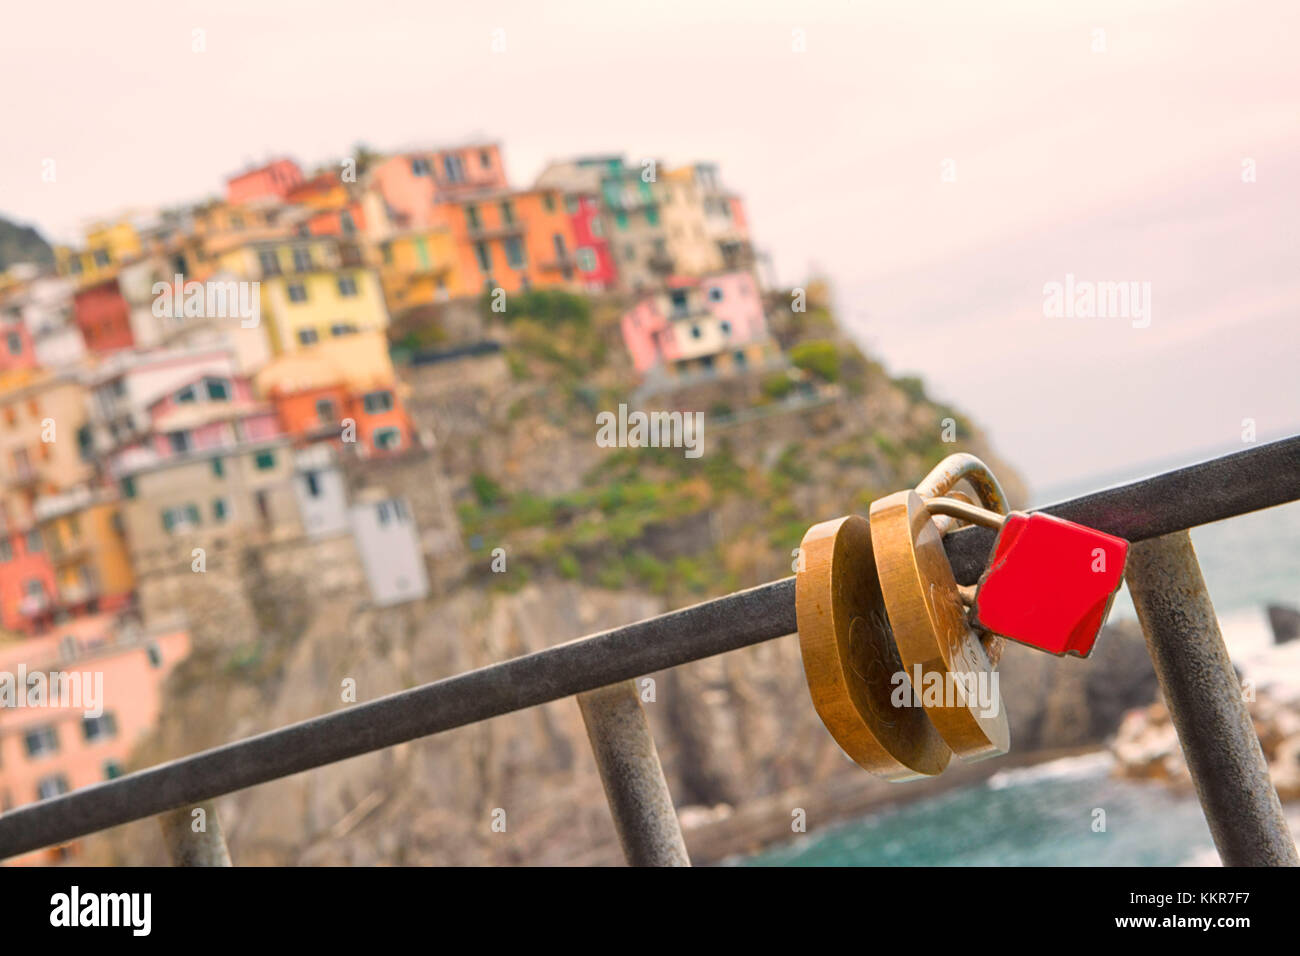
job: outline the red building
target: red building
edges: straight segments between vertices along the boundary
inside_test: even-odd
[[[35,529],[23,533],[0,529],[0,628],[26,634],[35,633],[51,625],[55,610],[57,589],[54,570],[39,534]]]
[[[37,365],[32,338],[21,316],[15,311],[11,313],[0,312],[0,373],[12,369],[33,368]]]
[[[256,199],[271,198],[283,200],[289,192],[302,183],[304,178],[300,167],[292,159],[280,158],[260,167],[248,170],[227,179],[227,201],[233,204],[242,204]]]
[[[592,291],[603,291],[613,288],[617,279],[617,267],[608,239],[604,234],[599,201],[596,195],[571,193],[565,196],[566,208],[573,226],[578,273],[585,287]]]
[[[134,341],[129,319],[130,307],[122,295],[116,278],[90,286],[77,292],[74,297],[74,316],[88,351],[95,353],[104,353],[131,347]]]

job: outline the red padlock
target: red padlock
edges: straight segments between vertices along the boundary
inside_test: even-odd
[[[931,513],[940,513],[1000,529],[991,561],[976,587],[972,623],[981,629],[1059,656],[1067,654],[1083,657],[1090,655],[1123,577],[1128,541],[1048,514],[1014,512],[1005,516],[950,499],[929,499],[926,504]]]

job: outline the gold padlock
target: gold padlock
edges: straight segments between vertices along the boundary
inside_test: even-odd
[[[896,647],[876,571],[869,521],[859,516],[849,516],[814,525],[802,538],[796,584],[796,605],[801,654],[813,703],[822,721],[842,749],[863,768],[895,781],[938,774],[946,767],[953,753],[921,707],[895,707],[895,692],[905,668]]]
[[[926,507],[924,498],[944,496],[958,480],[968,479],[986,506],[1001,513],[1006,511],[1005,497],[988,468],[974,456],[963,455],[944,460],[914,491],[897,492],[871,504],[870,527],[879,583],[900,658],[911,681],[912,692],[944,741],[957,754],[969,760],[1006,753],[1010,744],[1009,724],[1001,700],[994,668],[1002,640],[986,644],[968,622],[967,611],[942,544],[942,527]]]

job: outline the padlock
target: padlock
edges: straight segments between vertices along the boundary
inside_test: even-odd
[[[966,759],[979,759],[1007,752],[1011,743],[1007,713],[1002,705],[994,663],[978,633],[971,627],[962,597],[945,552],[940,531],[920,493],[905,490],[871,503],[870,514],[872,545],[882,596],[902,663],[909,678],[913,697],[953,752]],[[936,482],[924,481],[920,488],[947,491],[960,475]],[[991,475],[977,459],[971,459],[992,482]],[[984,498],[978,482],[971,482]]]
[[[895,644],[877,576],[869,524],[861,516],[849,516],[816,524],[802,538],[796,582],[796,606],[801,655],[813,703],[826,728],[844,751],[862,767],[891,780],[902,780],[941,773],[951,759],[951,751],[921,707],[895,707],[903,665]]]
[[[928,510],[999,530],[989,567],[983,573],[974,591],[972,623],[978,628],[1059,656],[1067,654],[1086,658],[1091,653],[1123,578],[1128,543],[1123,539],[1045,513],[999,515],[952,499],[928,499]]]

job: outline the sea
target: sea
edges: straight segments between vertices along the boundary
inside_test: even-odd
[[[1178,792],[1161,784],[1117,779],[1108,753],[1092,753],[999,772],[984,781],[799,836],[755,855],[726,862],[746,866],[843,866],[866,865],[965,866],[1047,865],[1118,866],[1217,866],[1220,862],[1195,795]],[[1256,687],[1286,696],[1300,695],[1300,641],[1274,646],[1264,607],[1271,602],[1300,608],[1300,503],[1292,503],[1194,529],[1191,534],[1231,658]],[[1211,457],[1207,454],[1157,462],[1034,493],[1034,505],[1044,505]],[[1130,597],[1123,589],[1113,605],[1110,620],[1137,618]],[[1300,806],[1287,806],[1292,834],[1300,834]]]

